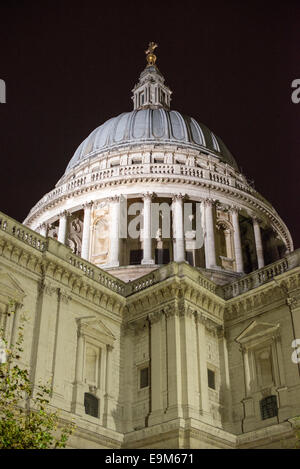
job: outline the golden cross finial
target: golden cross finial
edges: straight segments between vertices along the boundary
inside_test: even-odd
[[[154,53],[155,48],[159,47],[158,46],[156,43],[152,42],[150,42],[148,48],[145,52],[147,61],[148,62],[148,66],[152,65],[156,65],[155,64],[157,58],[155,54]]]

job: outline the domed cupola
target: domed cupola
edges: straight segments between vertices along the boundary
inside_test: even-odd
[[[89,272],[92,267],[88,263],[94,264],[125,280],[137,278],[171,261],[188,263],[221,284],[279,259],[286,253],[293,250],[293,243],[288,229],[273,207],[254,188],[240,172],[235,160],[221,139],[205,126],[196,120],[170,108],[172,91],[165,85],[164,78],[156,66],[155,43],[151,42],[146,52],[147,64],[133,90],[133,110],[112,118],[95,129],[80,145],[71,159],[64,174],[54,189],[44,196],[31,210],[24,223],[41,234],[52,237],[70,247],[69,262],[79,262],[74,253],[82,257],[82,268]]]
[[[172,91],[165,84],[165,79],[156,66],[156,57],[153,51],[158,46],[152,41],[146,51],[147,65],[140,75],[139,81],[133,89],[133,101],[134,111],[126,112],[110,119],[98,127],[83,141],[74,154],[67,167],[65,175],[59,183],[74,175],[73,170],[77,171],[78,166],[87,161],[91,162],[108,151],[115,150],[121,151],[121,148],[138,146],[142,144],[169,144],[177,147],[193,149],[211,155],[237,169],[237,163],[221,139],[203,124],[191,117],[184,115],[177,111],[170,109]]]

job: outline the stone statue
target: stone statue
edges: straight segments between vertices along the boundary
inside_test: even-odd
[[[155,63],[157,58],[155,54],[154,53],[155,48],[159,47],[158,46],[156,43],[152,42],[150,42],[148,48],[145,52],[146,53],[146,57],[148,64],[148,66],[155,65]]]

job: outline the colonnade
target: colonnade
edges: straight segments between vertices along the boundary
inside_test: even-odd
[[[172,205],[173,259],[177,262],[185,261],[186,257],[186,244],[184,228],[184,195],[178,194],[173,196]],[[213,269],[217,268],[217,261],[215,231],[214,200],[210,199],[202,200],[204,216],[204,228],[204,234],[205,266],[209,269]],[[108,199],[110,206],[110,239],[109,262],[108,267],[116,267],[120,265],[120,196],[115,196]],[[151,205],[154,200],[154,194],[147,193],[143,195],[143,230],[142,234],[143,256],[141,262],[144,265],[153,265],[155,261],[152,256],[152,242],[153,236],[151,230],[151,218],[152,214]],[[230,207],[232,225],[234,250],[236,271],[241,273],[244,271],[238,207]],[[83,205],[84,215],[82,238],[82,245],[81,258],[89,260],[90,254],[91,216],[93,201]],[[264,257],[260,226],[258,218],[252,218],[253,228],[256,251],[257,256],[258,268],[264,267]],[[66,245],[67,240],[68,212],[64,210],[59,216],[58,241]],[[47,231],[47,227],[45,223],[38,228],[41,234],[46,235]]]

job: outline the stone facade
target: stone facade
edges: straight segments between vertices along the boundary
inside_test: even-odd
[[[23,364],[30,368],[32,383],[52,379],[51,404],[60,410],[63,420],[75,419],[77,430],[68,443],[72,448],[265,448],[293,446],[295,418],[300,415],[300,365],[292,361],[293,341],[300,338],[300,250],[295,251],[288,229],[273,207],[252,186],[240,172],[236,162],[220,138],[191,118],[170,110],[171,93],[155,64],[154,43],[148,50],[148,64],[133,91],[134,111],[112,118],[94,131],[78,148],[54,190],[44,196],[32,209],[22,225],[0,212],[0,320],[10,344],[14,344],[21,315],[27,315]],[[153,230],[153,203],[160,206],[158,221]],[[137,236],[127,236],[133,226],[139,228]],[[6,317],[9,307],[16,313]],[[170,226],[164,224],[168,217]]]
[[[293,339],[300,337],[300,250],[295,251],[281,260],[222,286],[209,279],[200,270],[185,263],[170,263],[135,280],[126,283],[73,254],[70,248],[49,237],[45,238],[2,214],[0,218],[0,306],[3,314],[10,306],[15,312],[5,324],[7,338],[14,343],[20,315],[26,314],[24,365],[30,366],[33,383],[52,378],[52,404],[61,410],[64,419],[76,419],[77,432],[70,440],[70,448],[267,448],[293,445],[293,418],[300,414],[300,383],[299,366],[291,360]],[[260,401],[266,396],[276,396],[278,415],[262,420]],[[98,404],[97,416],[87,414],[84,403],[85,393],[95,397]],[[208,382],[208,368],[214,382]]]

